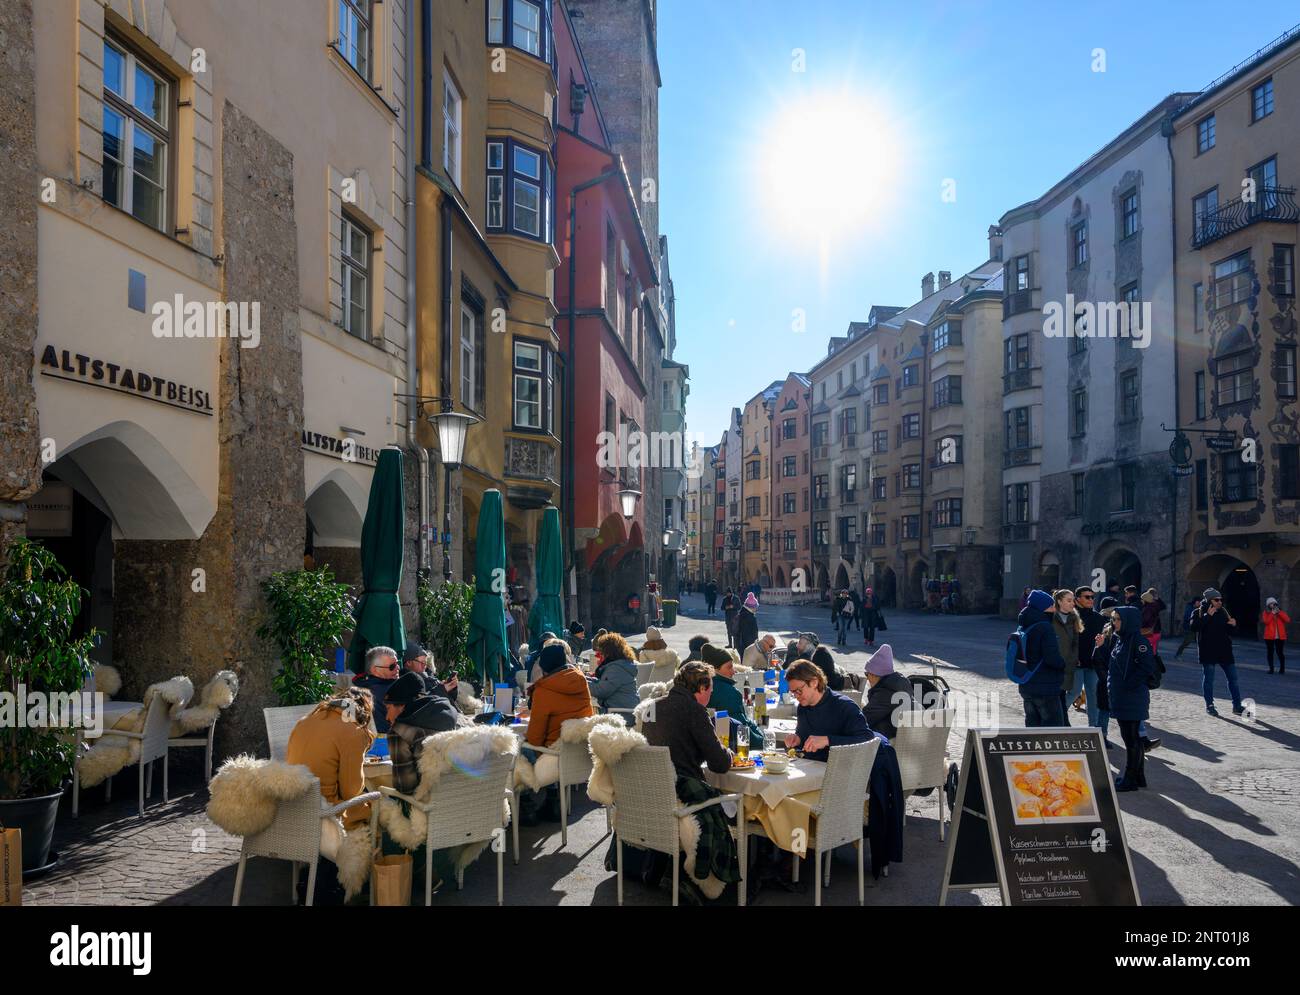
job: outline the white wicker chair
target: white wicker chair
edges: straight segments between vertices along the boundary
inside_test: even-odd
[[[650,663],[635,663],[637,671],[636,681],[638,688],[646,684],[651,682],[651,675],[653,674],[656,664],[652,662]]]
[[[863,704],[863,698],[864,692],[860,690],[856,690],[845,688],[841,693],[846,697],[853,701],[860,709]]]
[[[939,841],[945,839],[946,797],[944,787],[946,776],[946,748],[955,718],[955,710],[947,709],[940,713],[936,710],[914,710],[906,714],[907,724],[899,726],[892,744],[896,752],[901,778],[901,786],[905,797],[919,789],[934,788],[938,797],[939,813]]]
[[[567,823],[571,805],[571,792],[573,787],[586,784],[592,772],[592,758],[586,741],[574,743],[558,740],[551,747],[528,745],[528,749],[541,755],[550,755],[558,758],[562,845],[567,847]],[[609,711],[632,712],[629,708]]]
[[[741,881],[738,896],[738,903],[744,905],[745,887],[745,857],[743,836],[744,810],[740,794],[723,794],[697,805],[683,806],[676,796],[675,787],[676,777],[668,747],[637,746],[623,755],[610,769],[614,788],[614,828],[616,841],[618,905],[623,905],[622,847],[624,840],[635,846],[668,855],[672,864],[672,905],[677,907],[679,900],[679,819],[683,817],[729,800],[737,804],[736,833],[740,846]]]
[[[297,904],[297,885],[299,864],[309,865],[306,905],[312,906],[322,835],[322,819],[338,815],[350,808],[368,801],[377,802],[380,797],[379,792],[369,792],[332,806],[321,797],[319,779],[312,778],[312,789],[297,799],[279,803],[275,819],[267,829],[254,835],[243,837],[234,890],[232,905],[238,907],[241,897],[247,858],[251,856],[262,856],[291,861],[291,894],[293,904]]]
[[[264,708],[264,719],[267,731],[270,759],[281,761],[286,760],[288,743],[292,731],[297,722],[315,709],[315,704]]]
[[[152,763],[160,758],[163,762],[163,802],[169,801],[168,740],[170,729],[170,705],[159,695],[155,694],[152,698],[142,732],[107,730],[98,742],[114,739],[140,741],[140,752],[138,763],[139,816],[144,817],[145,798],[152,795]],[[79,800],[80,788],[79,765],[74,765],[74,776],[72,814],[76,818],[79,814]],[[111,798],[111,787],[106,787],[106,798]],[[80,750],[80,734],[78,734],[77,749]]]
[[[215,727],[219,718],[219,714],[207,729],[205,733],[168,739],[168,748],[205,748],[205,783],[211,783],[213,762]]]
[[[490,756],[482,768],[471,775],[459,770],[451,770],[443,774],[430,801],[425,804],[386,785],[378,790],[386,797],[403,800],[427,817],[425,894],[426,906],[431,905],[433,868],[430,856],[435,850],[474,843],[491,841],[497,856],[497,889],[498,905],[503,905],[504,835],[505,816],[504,803],[509,800],[515,864],[519,862],[518,820],[513,782],[516,753],[501,753]],[[379,838],[378,805],[372,808],[372,832]],[[457,873],[457,888],[463,887],[463,869]]]
[[[822,883],[829,885],[831,860],[822,858],[836,848],[847,843],[857,843],[859,905],[865,903],[865,890],[863,826],[864,822],[863,806],[866,802],[871,771],[880,741],[873,739],[866,743],[831,747],[818,803],[811,812],[815,820],[815,830],[809,846],[813,853],[815,882],[814,903],[820,907]]]
[[[669,660],[654,663],[645,683],[652,683],[671,682],[674,678],[676,672],[676,668],[670,659]]]

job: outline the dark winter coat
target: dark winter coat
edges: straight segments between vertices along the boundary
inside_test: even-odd
[[[1047,612],[1053,605],[1051,595],[1036,590],[1031,595],[1025,608],[1020,611],[1017,619],[1019,627],[1026,633],[1025,642],[1026,661],[1031,672],[1038,668],[1031,680],[1017,686],[1022,697],[1042,697],[1059,696],[1065,665],[1053,627]]]
[[[894,748],[888,742],[881,742],[874,761],[869,783],[867,835],[870,847],[872,878],[878,878],[886,865],[891,862],[902,862],[903,853],[904,799],[901,783],[901,773]]]
[[[1140,634],[1141,611],[1133,606],[1123,606],[1118,609],[1122,626],[1116,637],[1109,664],[1108,683],[1111,716],[1119,720],[1142,721],[1149,717],[1150,692],[1147,681],[1148,677],[1156,672],[1155,657],[1148,640]]]
[[[1078,665],[1094,669],[1104,678],[1107,668],[1106,660],[1098,661],[1095,657],[1095,637],[1101,633],[1107,621],[1095,608],[1077,609],[1085,629],[1078,639]]]
[[[1228,624],[1229,615],[1222,605],[1211,615],[1208,604],[1203,602],[1193,613],[1190,623],[1190,629],[1196,633],[1199,659],[1202,664],[1235,664],[1232,645],[1232,627]]]
[[[851,699],[837,692],[827,689],[816,706],[801,706],[796,713],[796,734],[802,744],[809,736],[826,736],[831,747],[866,742],[874,737],[862,711]],[[829,748],[805,753],[807,759],[826,761],[829,756]]]
[[[1063,622],[1060,613],[1053,610],[1051,614],[1051,621],[1061,655],[1065,664],[1062,676],[1062,690],[1069,691],[1072,685],[1080,651],[1080,626],[1082,622],[1074,612],[1068,614]]]
[[[737,649],[742,655],[747,647],[757,641],[759,636],[757,620],[755,612],[748,608],[742,607],[736,619],[736,637]]]
[[[837,670],[832,653],[825,646],[818,646],[812,654],[811,661],[821,669],[826,677],[828,687],[834,691],[843,691],[845,684],[844,675]]]
[[[1161,621],[1160,616],[1167,606],[1161,599],[1157,598],[1152,602],[1141,604],[1141,629],[1149,629],[1156,633],[1161,633]]]
[[[652,722],[648,718],[643,724],[643,733],[650,746],[668,746],[673,765],[678,777],[702,779],[702,765],[706,764],[711,771],[722,773],[730,770],[731,754],[721,744],[705,708],[685,689],[674,686],[665,697],[656,699]]]
[[[885,676],[869,689],[863,711],[868,724],[874,731],[881,733],[892,741],[897,735],[895,717],[899,708],[906,710],[913,707],[912,688],[911,682],[903,675],[896,672]]]

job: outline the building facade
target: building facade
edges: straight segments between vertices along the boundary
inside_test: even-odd
[[[772,585],[778,588],[795,588],[803,592],[813,590],[811,556],[810,433],[809,401],[811,383],[805,375],[792,372],[786,378],[774,403],[772,421],[771,493],[770,497]]]
[[[741,565],[742,583],[747,586],[757,583],[764,587],[772,587],[771,475],[772,423],[775,400],[782,386],[781,381],[776,381],[747,401],[742,411],[741,425],[743,478],[740,490],[743,547]]]

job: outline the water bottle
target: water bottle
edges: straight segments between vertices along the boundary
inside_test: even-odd
[[[730,734],[730,719],[727,711],[723,710],[719,710],[715,713],[714,722],[715,733],[724,749],[729,748]]]

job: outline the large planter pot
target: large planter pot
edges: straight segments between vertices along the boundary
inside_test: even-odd
[[[51,862],[50,851],[59,802],[64,792],[61,788],[57,793],[32,798],[13,800],[0,800],[0,823],[6,827],[20,829],[22,836],[22,867],[24,875],[46,869]]]

